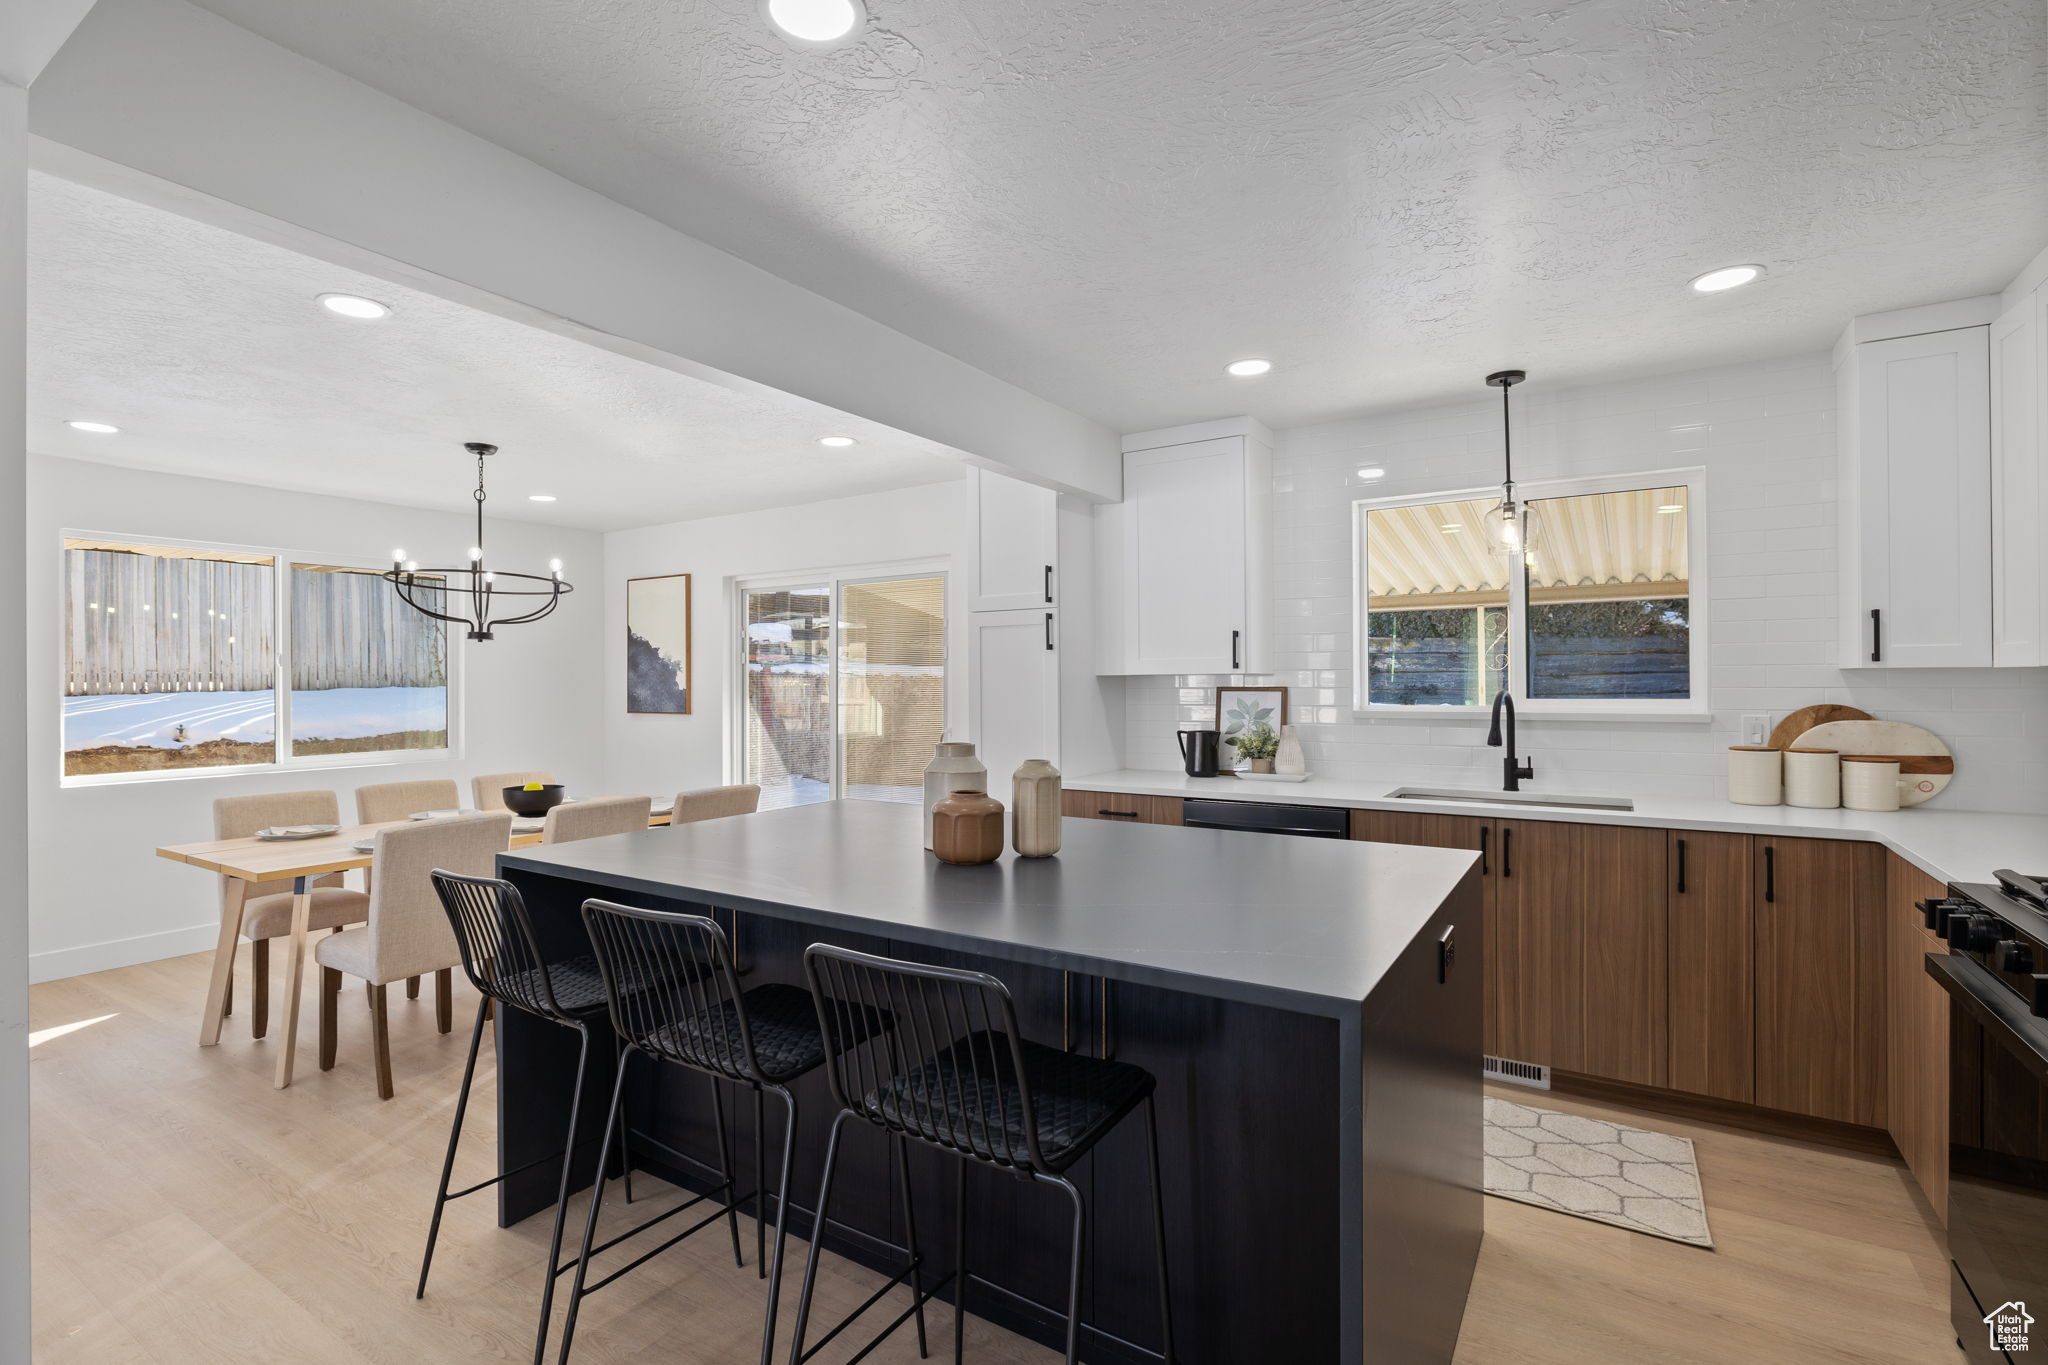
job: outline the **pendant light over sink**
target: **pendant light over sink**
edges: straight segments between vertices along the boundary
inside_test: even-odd
[[[1484,530],[1487,547],[1493,553],[1507,558],[1524,554],[1526,510],[1518,500],[1512,473],[1512,452],[1509,395],[1512,386],[1525,380],[1526,372],[1518,370],[1504,370],[1487,375],[1485,384],[1501,389],[1502,401],[1504,476],[1501,500],[1486,515]]]
[[[494,626],[529,623],[550,614],[573,586],[562,579],[560,559],[552,560],[548,576],[487,568],[484,550],[485,460],[499,449],[489,443],[469,442],[463,447],[477,459],[477,483],[473,495],[476,507],[476,540],[470,550],[468,567],[459,569],[422,569],[415,563],[407,562],[403,550],[394,551],[393,568],[382,577],[393,584],[401,600],[428,617],[465,626],[468,640],[483,641],[494,639]],[[465,616],[434,609],[466,600],[470,609]],[[508,609],[514,614],[493,617],[493,610]],[[535,606],[531,599],[544,599]]]

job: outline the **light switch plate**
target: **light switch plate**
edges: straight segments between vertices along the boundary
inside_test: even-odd
[[[1744,714],[1742,718],[1742,726],[1743,744],[1751,746],[1761,746],[1767,741],[1771,718],[1766,714]]]

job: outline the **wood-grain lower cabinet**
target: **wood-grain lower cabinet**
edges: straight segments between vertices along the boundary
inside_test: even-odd
[[[1485,980],[1483,992],[1483,1045],[1489,1054],[1498,1055],[1498,1007],[1500,951],[1496,902],[1498,829],[1493,821],[1471,817],[1397,811],[1353,810],[1350,819],[1350,839],[1361,841],[1474,850],[1481,854],[1482,938]]]
[[[1062,810],[1065,817],[1124,821],[1134,823],[1178,826],[1183,823],[1183,798],[1174,796],[1130,795],[1071,789],[1062,792]]]
[[[1668,830],[1667,960],[1668,1081],[1669,1088],[1747,1104],[1755,1101],[1755,1060],[1754,841],[1752,836],[1688,830]]]
[[[1832,840],[1755,837],[1755,1103],[1770,1108],[1875,1127],[1885,1125],[1885,851],[1876,845]]]
[[[1945,886],[1895,855],[1889,859],[1886,914],[1887,952],[1887,1127],[1905,1160],[1944,1225],[1947,1221],[1949,1121],[1950,1019],[1948,995],[1925,971],[1926,954],[1947,954],[1947,944],[1926,928],[1914,902],[1947,894]]]
[[[1637,1084],[1664,1085],[1667,1076],[1665,834],[1657,829],[1510,820],[1499,822],[1496,895],[1498,930],[1499,1047],[1501,1055]]]

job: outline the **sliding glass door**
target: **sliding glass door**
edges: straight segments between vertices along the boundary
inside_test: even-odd
[[[810,582],[743,584],[740,589],[742,679],[737,758],[742,781],[760,784],[764,810],[843,797],[917,803],[921,799],[922,772],[945,725],[946,581],[943,572],[868,578],[824,577]]]

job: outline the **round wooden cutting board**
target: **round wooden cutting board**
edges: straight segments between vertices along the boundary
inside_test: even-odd
[[[1901,768],[1900,805],[1916,806],[1930,799],[1948,786],[1954,771],[1954,761],[1945,743],[1926,729],[1903,722],[1875,720],[1836,720],[1813,727],[1797,737],[1796,747],[1832,749],[1843,755],[1897,757]]]
[[[1772,729],[1766,746],[1782,750],[1796,744],[1801,736],[1814,727],[1828,722],[1871,719],[1870,714],[1853,707],[1835,704],[1818,704],[1799,708],[1785,717]]]

